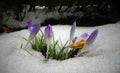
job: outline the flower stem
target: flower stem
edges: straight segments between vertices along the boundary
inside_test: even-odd
[[[85,50],[87,46],[85,46],[80,50],[79,50],[76,56],[77,57],[79,57]]]
[[[29,40],[24,47],[23,49],[27,52],[32,56],[34,55],[29,51],[26,49],[27,45],[31,42]]]
[[[68,54],[71,49],[68,47],[67,46],[66,56],[66,60],[68,58]],[[68,45],[70,45],[71,41],[69,41]]]
[[[48,61],[49,55],[49,45],[47,45],[47,48],[46,57],[45,61]]]
[[[34,55],[29,51],[27,49],[23,49],[27,52],[32,56]]]
[[[24,47],[23,49],[25,49],[29,43],[29,40]]]

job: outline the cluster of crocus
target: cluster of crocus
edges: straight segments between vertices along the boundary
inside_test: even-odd
[[[57,41],[53,43],[55,45],[51,46],[52,44],[51,44],[53,36],[53,30],[51,25],[49,23],[49,25],[45,27],[44,32],[44,34],[41,30],[42,34],[42,36],[45,38],[42,38],[38,39],[34,42],[38,44],[35,44],[35,45],[37,49],[37,50],[42,48],[38,45],[46,45],[46,48],[45,46],[41,49],[47,49],[43,51],[39,51],[42,52],[43,52],[46,59],[46,61],[50,58],[48,57],[53,57],[53,58],[58,60],[62,60],[70,58],[77,56],[81,56],[79,55],[84,51],[85,47],[85,46],[89,46],[93,43],[96,38],[98,34],[98,29],[94,30],[90,35],[88,33],[84,33],[80,36],[78,37],[74,37],[76,28],[76,22],[74,22],[71,28],[70,33],[70,40],[71,44],[70,42],[67,46],[66,44],[69,42],[66,42],[64,46],[61,48],[60,52],[56,53],[56,49],[55,46],[58,45],[60,47],[58,43],[59,40],[57,40]],[[26,45],[31,42],[31,41],[36,35],[39,31],[41,26],[42,25],[38,24],[33,27],[32,22],[30,21],[26,24],[28,24],[28,30],[30,33],[30,35],[28,39],[28,43]],[[45,40],[45,43],[42,43],[41,40]],[[67,51],[64,50],[67,49]],[[50,48],[53,47],[52,49]],[[77,53],[76,51],[77,49]],[[70,47],[67,47],[68,46]],[[82,50],[79,50],[80,49]]]
[[[45,39],[47,46],[46,59],[47,60],[48,60],[48,56],[50,44],[52,39],[53,33],[52,34],[53,30],[52,32],[52,26],[49,24],[45,29],[44,36],[45,34]],[[29,35],[28,41],[26,45],[25,48],[28,44],[29,42],[30,44],[30,42],[36,35],[39,31],[41,26],[40,24],[36,24],[33,28],[32,22],[30,21],[26,23],[28,24],[28,30],[30,33],[30,37]]]

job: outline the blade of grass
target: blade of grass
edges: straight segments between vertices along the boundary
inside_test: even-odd
[[[68,44],[68,40],[61,49],[58,55],[57,59],[59,59],[59,58],[61,54],[62,52],[63,54],[63,52],[66,47],[67,42]]]

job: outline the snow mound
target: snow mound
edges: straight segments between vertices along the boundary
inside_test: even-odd
[[[86,32],[91,33],[94,29],[98,28],[100,32],[96,40],[90,48],[94,51],[95,49],[95,56],[89,57],[81,57],[73,58],[62,61],[50,60],[46,63],[42,60],[44,60],[44,58],[41,53],[32,50],[30,45],[27,47],[30,49],[27,49],[33,53],[33,56],[32,56],[24,50],[20,48],[20,46],[23,42],[24,45],[26,42],[22,37],[28,38],[29,34],[27,30],[23,30],[7,34],[5,33],[1,35],[0,36],[0,73],[120,73],[120,42],[119,44],[120,40],[120,23],[115,23],[117,24],[111,24],[102,26],[92,27],[77,27],[76,33],[76,36],[78,36],[83,33]],[[52,27],[55,35],[56,40],[61,38],[63,42],[69,39],[69,33],[71,26],[65,25],[56,25]],[[44,28],[45,27],[42,27],[42,31]]]

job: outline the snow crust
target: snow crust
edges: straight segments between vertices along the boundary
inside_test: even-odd
[[[20,45],[23,43],[24,46],[26,42],[22,37],[23,37],[27,38],[29,35],[28,30],[25,29],[23,30],[7,34],[8,33],[1,34],[0,37],[0,73],[120,73],[120,22],[117,22],[119,23],[93,27],[77,27],[77,29],[75,35],[78,36],[85,32],[88,32],[89,34],[94,30],[97,28],[99,29],[99,34],[97,38],[94,43],[90,46],[91,51],[95,51],[95,55],[91,57],[81,57],[73,58],[66,60],[62,61],[50,60],[46,63],[42,60],[44,60],[44,58],[41,53],[37,52],[33,50],[32,49],[30,45],[28,46],[28,50],[33,53],[33,56],[32,56],[24,50],[20,48]],[[53,29],[55,35],[55,39],[61,39],[64,43],[69,37],[69,33],[71,26],[67,25],[55,25],[54,24]],[[44,28],[45,27],[42,27],[42,31]]]

